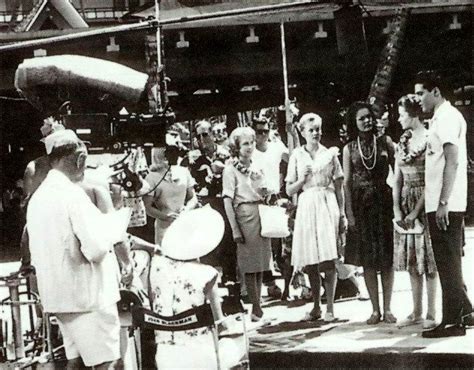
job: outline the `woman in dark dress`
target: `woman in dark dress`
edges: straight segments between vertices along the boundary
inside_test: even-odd
[[[347,112],[347,124],[350,141],[343,149],[344,184],[346,201],[346,215],[348,220],[349,232],[347,238],[345,263],[363,266],[365,281],[373,308],[373,312],[366,324],[378,324],[382,319],[379,302],[377,273],[381,273],[383,296],[383,320],[387,323],[395,323],[396,319],[390,309],[394,276],[393,265],[393,259],[392,192],[386,181],[389,171],[389,165],[394,163],[394,147],[390,138],[384,135],[377,138],[375,134],[375,117],[369,104],[362,102],[354,102]]]

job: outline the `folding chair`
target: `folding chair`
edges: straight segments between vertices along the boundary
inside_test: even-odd
[[[120,331],[121,341],[121,356],[123,360],[125,368],[132,370],[142,370],[142,343],[141,339],[142,335],[140,328],[134,325],[132,318],[132,310],[136,307],[150,308],[149,300],[144,283],[148,281],[149,268],[151,257],[148,252],[142,251],[136,251],[133,253],[134,267],[134,275],[132,283],[129,288],[121,287],[120,294],[120,300],[117,305],[118,309],[121,327]]]
[[[133,321],[135,326],[161,331],[181,331],[208,327],[212,331],[214,342],[214,348],[216,356],[218,369],[249,369],[248,350],[248,340],[245,329],[245,319],[242,311],[238,320],[235,315],[228,316],[222,320],[215,322],[213,316],[210,304],[205,304],[189,310],[184,311],[176,315],[170,316],[163,316],[145,308],[136,306],[132,308]],[[240,344],[239,353],[234,357],[239,357],[235,363],[229,364],[224,364],[222,360],[222,356],[229,353],[221,353],[229,342],[232,341],[235,345],[231,348],[237,348]],[[241,323],[243,330],[239,331],[225,333],[219,339],[218,330],[218,325],[225,321],[229,321],[234,319],[236,323]]]

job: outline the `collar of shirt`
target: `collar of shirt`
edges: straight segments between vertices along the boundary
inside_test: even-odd
[[[65,174],[60,171],[55,169],[51,169],[48,174],[48,182],[52,183],[61,184],[74,185],[74,184]]]
[[[436,110],[435,110],[432,118],[430,122],[430,123],[434,123],[440,115],[442,115],[444,111],[445,111],[451,107],[451,103],[447,100],[446,100],[441,104],[440,104]]]

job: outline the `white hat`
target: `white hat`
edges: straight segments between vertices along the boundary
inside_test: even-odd
[[[165,232],[162,243],[162,253],[168,257],[177,260],[193,260],[206,255],[216,248],[222,239],[224,232],[224,221],[221,215],[208,205],[204,207],[182,213],[170,226]]]
[[[48,155],[52,152],[53,148],[63,146],[69,144],[76,144],[80,142],[80,140],[75,133],[75,132],[69,129],[65,129],[67,130],[62,130],[56,131],[47,136],[44,140],[46,151]]]

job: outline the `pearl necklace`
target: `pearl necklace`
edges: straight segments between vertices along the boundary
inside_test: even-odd
[[[377,143],[375,135],[373,137],[373,145],[372,152],[367,156],[364,155],[361,146],[360,142],[360,138],[358,135],[357,140],[358,148],[363,166],[368,170],[372,170],[375,166],[377,161]],[[371,160],[373,157],[373,162],[372,166],[368,166],[365,161],[366,160]]]

